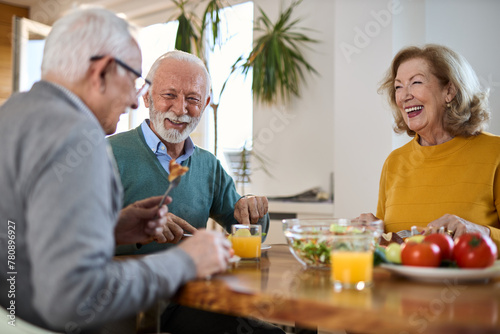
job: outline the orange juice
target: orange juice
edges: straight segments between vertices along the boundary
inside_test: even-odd
[[[373,275],[373,252],[369,251],[335,251],[331,253],[331,264],[332,268],[331,273],[332,280],[340,282],[343,284],[356,284],[359,282],[371,283]]]
[[[232,235],[232,247],[236,255],[242,258],[260,258],[261,254],[261,236],[238,236]]]

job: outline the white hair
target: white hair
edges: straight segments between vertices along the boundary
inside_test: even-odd
[[[102,8],[88,7],[75,9],[55,22],[46,40],[42,64],[42,78],[49,73],[54,73],[63,78],[66,82],[74,82],[83,78],[90,65],[90,57],[100,55],[109,55],[121,59],[127,58],[132,44],[136,44],[134,28],[129,23],[112,12]]]
[[[174,50],[166,53],[159,57],[154,63],[151,67],[149,73],[148,71],[147,79],[151,81],[154,86],[154,77],[162,61],[166,59],[173,59],[186,62],[195,64],[199,66],[203,71],[205,75],[206,83],[206,97],[208,97],[210,93],[211,83],[211,79],[208,71],[204,63],[201,59],[194,55],[183,51],[178,50]]]

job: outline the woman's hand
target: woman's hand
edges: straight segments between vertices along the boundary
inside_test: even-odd
[[[445,232],[447,233],[455,239],[464,234],[469,233],[479,233],[486,236],[490,236],[490,230],[485,226],[479,225],[468,221],[455,215],[446,214],[441,217],[437,219],[428,224],[425,230],[425,235],[438,232],[441,227],[444,227]]]
[[[355,220],[365,222],[372,222],[380,220],[380,219],[375,216],[371,213],[364,213],[354,219]]]

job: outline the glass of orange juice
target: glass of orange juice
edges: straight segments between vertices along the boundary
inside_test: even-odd
[[[332,245],[330,261],[331,261],[331,276],[335,289],[352,289],[361,290],[373,284],[373,233],[370,231],[359,231],[353,230],[345,233],[332,236]]]
[[[232,236],[231,234],[232,247],[236,255],[245,260],[260,260],[261,254],[261,225],[254,224],[248,225],[236,224],[232,226]]]

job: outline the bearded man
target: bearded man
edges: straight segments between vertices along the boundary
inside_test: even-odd
[[[169,247],[171,243],[177,243],[185,232],[191,233],[206,226],[209,216],[229,232],[232,224],[263,224],[262,232],[267,232],[269,226],[268,203],[266,197],[256,196],[241,196],[237,193],[233,180],[225,171],[216,157],[211,153],[195,145],[189,136],[198,124],[203,113],[210,101],[210,76],[203,62],[196,56],[180,51],[170,51],[158,58],[151,68],[147,78],[153,83],[143,98],[146,106],[150,111],[150,120],[145,120],[139,127],[124,133],[118,134],[109,138],[118,166],[124,189],[124,205],[149,197],[163,194],[168,187],[169,163],[171,159],[189,168],[189,172],[183,176],[181,182],[170,194],[174,201],[169,206],[169,211],[163,233],[155,241],[145,245],[136,244],[118,247],[118,254],[142,254],[154,252]]]

